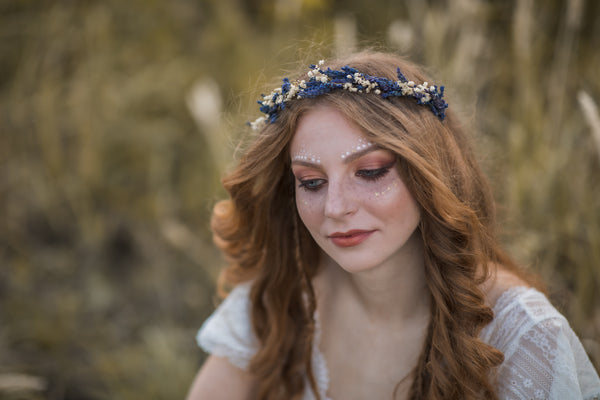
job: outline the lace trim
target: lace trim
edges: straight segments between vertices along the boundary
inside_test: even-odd
[[[500,398],[507,400],[516,399],[578,399],[595,400],[600,399],[600,379],[579,341],[566,320],[549,302],[543,294],[532,288],[522,287],[513,287],[504,292],[499,298],[493,308],[495,316],[493,321],[483,329],[480,336],[483,341],[501,350],[505,355],[505,361],[498,369],[498,390]],[[258,343],[252,332],[250,317],[249,283],[236,287],[223,303],[204,324],[197,336],[198,342],[205,351],[220,356],[226,357],[239,368],[246,369],[249,362],[258,349]],[[320,349],[321,329],[317,311],[315,315],[316,325],[313,347],[313,367],[318,390],[322,400],[328,400],[329,376],[326,360]],[[307,384],[303,400],[314,400],[314,395]]]
[[[600,380],[579,341],[569,326],[566,320],[549,302],[543,294],[533,288],[525,287],[512,287],[502,293],[493,308],[495,319],[482,330],[481,339],[504,352],[507,360],[498,370],[498,390],[500,398],[507,400],[544,399],[562,400],[579,398],[587,400],[600,400]],[[318,314],[314,315],[317,321],[313,359],[313,366],[321,396],[325,400],[331,400],[327,395],[329,384],[329,376],[325,358],[319,348],[320,330]],[[314,397],[305,395],[303,400],[312,400]]]
[[[493,309],[495,314],[494,320],[482,330],[481,339],[505,353],[505,361],[498,369],[498,395],[503,399],[600,399],[600,380],[579,340],[570,327],[567,320],[553,307],[545,296],[535,289],[524,287],[513,287],[501,295]]]

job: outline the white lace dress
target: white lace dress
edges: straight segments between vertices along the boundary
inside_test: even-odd
[[[600,399],[600,380],[578,339],[566,320],[549,302],[544,295],[532,288],[516,287],[504,292],[494,307],[495,318],[481,333],[482,340],[503,352],[506,360],[498,369],[498,391],[500,399],[547,399],[558,400],[587,399]],[[237,286],[204,324],[197,335],[198,344],[208,353],[228,358],[230,362],[240,368],[245,369],[258,348],[258,342],[252,331],[250,317],[249,284]],[[313,357],[313,367],[321,399],[332,400],[327,397],[329,380],[326,362],[319,348],[319,331],[317,326]],[[315,398],[307,384],[303,400],[310,400]]]

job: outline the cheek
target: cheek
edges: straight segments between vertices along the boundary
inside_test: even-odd
[[[381,205],[381,210],[399,225],[404,230],[408,229],[415,230],[421,218],[421,209],[401,180],[400,182],[388,192],[381,196],[381,202],[386,205]]]
[[[395,202],[396,197],[401,193],[404,186],[399,176],[395,173],[392,173],[379,180],[371,182],[365,182],[360,184],[361,187],[356,192],[357,196],[359,196],[361,200],[372,204],[383,205],[391,202]]]
[[[404,221],[411,224],[415,221],[420,220],[420,212],[419,207],[399,176],[395,176],[375,182],[371,187],[369,191],[365,192],[363,199],[363,203],[369,207],[370,211],[387,219],[392,218]]]
[[[374,201],[380,202],[384,202],[388,201],[393,198],[399,194],[399,179],[397,179],[389,182],[385,182],[377,187],[373,188],[369,194],[369,200]]]
[[[323,207],[322,203],[324,200],[322,195],[318,193],[308,192],[302,189],[296,189],[296,206],[300,217],[305,226],[310,230],[316,227],[320,220],[320,217],[323,213]]]

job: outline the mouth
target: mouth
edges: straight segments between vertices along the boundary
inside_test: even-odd
[[[335,232],[327,237],[333,242],[333,244],[339,247],[351,247],[356,246],[360,244],[366,240],[376,230],[352,230],[345,232]]]

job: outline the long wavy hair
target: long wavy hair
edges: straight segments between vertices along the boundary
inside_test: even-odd
[[[521,275],[520,270],[501,248],[495,235],[495,209],[489,186],[474,156],[470,142],[452,110],[448,108],[446,119],[442,122],[425,106],[417,105],[414,99],[398,98],[384,99],[374,94],[354,94],[339,90],[313,99],[298,99],[289,103],[276,121],[252,136],[236,166],[222,181],[231,198],[215,204],[212,222],[215,242],[223,250],[229,264],[220,275],[219,288],[224,291],[243,281],[252,280],[251,299],[251,321],[261,347],[250,362],[250,372],[258,378],[258,399],[301,399],[307,377],[313,392],[319,397],[312,369],[312,359],[316,302],[311,281],[317,272],[319,248],[299,219],[295,203],[294,182],[290,164],[289,147],[300,118],[311,109],[324,105],[334,107],[363,132],[369,140],[397,155],[399,173],[422,211],[419,229],[424,245],[426,279],[431,299],[431,316],[420,358],[411,375],[410,399],[497,399],[493,371],[503,360],[503,353],[479,340],[480,330],[493,319],[493,312],[486,304],[480,285],[488,278],[491,269],[498,264]],[[325,67],[336,69],[349,65],[369,75],[396,79],[396,68],[400,68],[407,78],[416,82],[430,81],[418,66],[394,55],[362,51],[345,59],[326,62]]]

